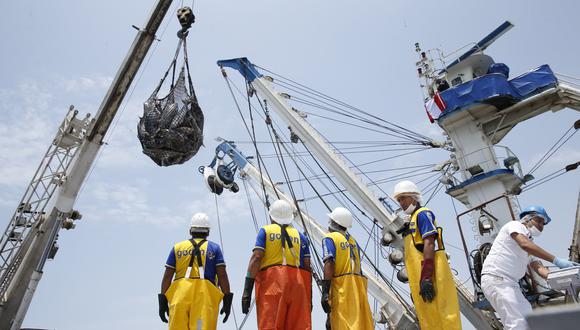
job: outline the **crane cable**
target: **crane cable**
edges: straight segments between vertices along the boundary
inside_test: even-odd
[[[224,255],[226,254],[225,249],[221,227],[221,221],[219,209],[218,199],[217,194],[213,194],[214,196],[215,205],[217,218],[220,241],[221,248]],[[237,329],[238,327],[236,313],[234,308],[233,312],[232,310],[233,314],[234,322]]]
[[[546,152],[532,167],[529,172],[530,175],[540,167],[550,158],[569,140],[577,133],[580,128],[580,120],[578,120],[550,147]],[[574,131],[566,139],[566,137],[574,128]]]

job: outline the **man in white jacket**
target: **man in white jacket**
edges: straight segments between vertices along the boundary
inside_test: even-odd
[[[525,318],[533,309],[521,291],[518,282],[525,274],[528,265],[543,278],[547,278],[548,270],[538,260],[532,261],[529,256],[534,256],[552,263],[560,268],[566,268],[578,265],[566,259],[559,258],[554,256],[537,245],[533,241],[533,237],[537,237],[542,233],[543,229],[551,220],[544,208],[540,206],[529,206],[520,215],[520,221],[511,221],[501,228],[484,263],[482,272],[481,287],[486,297],[501,319],[505,329],[524,330],[529,328]]]

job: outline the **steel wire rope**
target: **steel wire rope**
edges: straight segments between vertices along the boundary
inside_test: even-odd
[[[303,182],[299,182],[299,185],[303,196],[305,194]],[[304,206],[304,207],[306,214],[309,214],[308,204],[305,201]],[[313,225],[309,223],[309,230],[313,230]],[[323,268],[317,271],[317,273],[320,272],[323,276]],[[300,176],[301,174],[301,173],[298,169],[297,171],[297,176]],[[311,244],[311,248],[314,249],[316,248]]]
[[[292,185],[288,185],[289,190],[292,198],[297,209],[299,217],[300,217],[302,225],[310,241],[312,241],[311,236],[305,221],[302,214],[300,207],[296,199],[296,195]],[[285,181],[288,182],[289,178],[289,174],[283,156],[278,159],[280,164],[282,172],[284,176]],[[323,269],[321,259],[322,259],[318,254],[318,250],[313,248],[314,253],[316,257],[315,259],[320,267],[320,269]],[[279,138],[275,130],[272,130],[275,137],[277,141]],[[281,155],[281,150],[278,144],[276,145]],[[317,275],[320,276],[320,274]],[[318,287],[318,282],[317,285]]]
[[[368,232],[368,227],[363,223],[355,215],[355,218],[363,228],[364,229]],[[302,162],[313,172],[304,160],[300,156],[296,156],[296,158],[301,159]],[[323,198],[320,198],[330,212],[331,209]],[[290,155],[291,154],[286,147],[286,144],[281,144],[284,148],[286,152],[286,154]],[[342,201],[338,200],[337,195],[333,196],[340,203],[344,205],[346,205],[345,201]],[[319,195],[319,194],[312,184],[309,181],[309,183],[315,192]],[[326,189],[330,191],[330,188],[323,183],[321,182]],[[317,163],[319,162],[310,154],[312,159]],[[298,169],[299,168],[300,168],[295,161],[294,162]],[[293,156],[289,158],[293,159]],[[317,165],[320,167],[320,164]],[[334,182],[332,183],[336,185]]]
[[[402,139],[405,137],[407,138],[407,141],[411,141],[423,144],[424,145],[430,145],[427,143],[425,143],[420,140],[409,138],[405,136],[397,135],[394,133],[390,133],[367,127],[350,123],[333,118],[321,115],[307,111],[303,112],[309,115],[317,117],[357,127],[376,132],[389,136]],[[318,108],[322,110],[326,110],[335,113],[340,114],[348,118],[357,119],[356,117],[336,112],[324,107],[319,106],[311,102],[305,101],[298,99],[292,99],[297,103],[307,105]],[[363,122],[368,123],[367,121],[358,119]],[[374,125],[380,127],[385,127],[378,125]]]
[[[563,175],[576,169],[580,164],[580,162],[576,162],[576,163],[571,164],[561,169],[559,169],[543,177],[533,184],[529,186],[528,186],[522,190],[523,192],[528,191],[539,186],[544,184]],[[569,170],[568,167],[572,167]]]
[[[400,137],[404,137],[409,140],[416,141],[422,141],[414,137],[410,134],[405,133],[377,123],[360,116],[354,115],[339,108],[334,107],[328,108],[333,106],[327,102],[321,101],[324,105],[319,104],[313,101],[312,101],[291,95],[289,99],[298,103],[308,105],[318,109],[326,111],[340,115],[350,118],[378,127],[382,128],[391,132],[393,132],[393,136],[397,133]],[[291,88],[287,88],[289,89],[296,92],[296,91]],[[298,92],[296,93],[302,94]]]
[[[253,220],[255,226],[256,234],[258,233],[259,229],[257,222],[257,221],[250,196],[248,192],[247,185],[245,179],[242,180],[243,183],[246,195]],[[235,316],[235,310],[234,313],[234,319],[236,324],[236,328],[239,330],[243,330],[242,329],[251,313],[255,305],[255,298],[253,298],[251,302],[249,310],[242,320],[242,321],[238,328],[237,321],[237,320]],[[217,202],[217,198],[216,196],[216,200]]]
[[[416,153],[421,151],[428,150],[428,148],[424,149],[418,150],[416,150],[409,152],[403,153],[396,155],[380,159],[367,162],[361,164],[357,164],[358,167],[365,166],[371,164],[376,164],[376,163],[392,159],[399,157]]]
[[[253,141],[255,140],[255,134],[252,134],[244,117],[236,97],[234,95],[231,82],[224,69],[222,69],[222,75],[226,81],[228,88],[236,106],[237,110],[241,117],[250,139]],[[254,143],[260,176],[261,176],[261,184],[265,200],[267,206],[268,200],[263,179],[263,173],[261,167],[261,158],[256,143]],[[266,170],[266,175],[270,181],[270,182],[274,187],[274,183],[271,178],[268,172]],[[240,90],[234,85],[238,93],[242,94]],[[252,132],[254,132],[253,119],[252,121]],[[251,114],[251,104],[252,103],[248,102]],[[246,93],[247,97],[249,95]]]
[[[578,130],[578,129],[574,127],[576,126],[574,125],[568,129],[548,150],[538,161],[531,169],[529,172],[529,175],[533,173],[540,167],[551,157],[569,140],[573,137]],[[574,130],[571,135],[564,140],[559,146],[557,146],[565,137],[569,132],[572,130],[574,129]]]
[[[381,153],[398,151],[415,150],[425,150],[424,148],[416,147],[412,148],[408,148],[388,149],[384,149],[364,150],[360,150],[360,148],[357,148],[357,150],[344,152],[344,151],[341,152],[344,154],[351,154],[372,153],[376,153],[381,152]],[[278,155],[274,154],[263,154],[262,157],[265,159],[274,158]],[[305,153],[300,154],[304,156],[308,155]],[[336,149],[332,149],[335,150],[336,152]]]
[[[275,128],[273,127],[272,122],[267,109],[266,104],[262,104],[258,98],[258,101],[266,117],[266,122],[268,133],[273,144],[277,154],[279,154],[278,161],[282,171],[284,178],[287,183],[289,182],[290,178],[284,159],[282,155],[281,144],[277,143],[277,142],[281,140]],[[301,220],[303,228],[308,237],[310,241],[312,241],[310,233],[301,212],[300,207],[297,201],[295,192],[292,185],[288,184],[288,187]],[[323,269],[320,257],[317,250],[313,248],[314,253],[320,269]],[[274,141],[272,135],[273,133],[275,138],[276,142],[275,144]],[[285,145],[283,145],[286,151]],[[321,274],[316,274],[319,276]]]
[[[384,182],[377,182],[366,185],[369,186],[377,186],[384,183],[398,180],[411,178],[422,175],[425,175],[432,172],[428,172],[426,173],[420,173],[416,175],[411,175],[403,177],[400,177],[396,179],[384,181]],[[327,193],[323,194],[321,195],[323,196],[328,196],[341,193],[347,191],[347,189],[339,189],[341,190],[331,191]],[[317,197],[315,196],[309,196],[311,197],[306,197],[301,200],[311,200]],[[429,177],[427,178],[431,178],[438,174],[436,174]],[[320,180],[318,179],[313,179],[316,180]]]
[[[355,140],[351,140],[349,141],[332,141],[333,144],[337,144],[358,145],[362,144],[375,145],[398,145],[399,142],[406,143],[402,145],[417,145],[411,142],[397,141],[384,141],[378,140],[374,141],[364,140],[359,141]],[[253,143],[252,141],[244,140],[238,140],[237,143],[242,144],[249,144]],[[257,144],[271,144],[271,141],[256,141]],[[294,144],[293,142],[287,141],[281,141],[281,143],[290,144]],[[255,108],[255,106],[252,107]]]
[[[427,164],[425,165],[420,165],[404,167],[387,169],[376,170],[370,171],[366,171],[367,174],[376,173],[388,172],[393,171],[403,170],[413,168],[419,168],[423,169],[428,167],[432,167],[436,165],[437,164]],[[325,175],[321,173],[314,175],[310,177],[304,178],[307,179],[316,179]],[[291,182],[297,182],[305,179],[298,179]],[[354,173],[359,174],[359,171]],[[331,176],[334,177],[334,175]]]
[[[333,118],[325,116],[309,111],[302,111],[308,115],[322,118],[342,123],[372,131],[382,133],[394,137],[417,143],[417,144],[433,146],[432,142],[429,140],[421,140],[408,136],[390,128],[386,126],[378,124],[368,120],[359,118],[358,117],[336,111],[306,100],[300,98],[292,97],[290,98],[295,102],[301,104],[306,105],[343,116],[349,118],[357,120],[363,123],[371,125],[385,130],[389,132],[375,129],[369,127],[358,125]]]
[[[368,228],[362,223],[359,218],[355,216],[355,218],[367,232],[368,234]],[[358,209],[360,210],[360,208],[349,199],[348,196],[347,196],[343,194],[343,197],[347,198],[350,202],[352,204]],[[258,102],[260,102],[260,104],[263,110],[264,110],[264,108],[258,98]],[[370,219],[370,217],[367,217],[369,216],[363,213],[363,215]],[[315,162],[319,163],[318,162],[315,158],[312,157],[315,161]],[[336,185],[332,180],[330,181],[335,185]],[[332,196],[335,198],[337,198],[337,196]],[[320,164],[316,164],[319,166],[320,168]],[[299,156],[298,158],[300,158]],[[238,91],[239,93],[239,90]],[[328,190],[328,187],[327,188]],[[344,202],[343,203],[344,205]]]
[[[337,153],[349,162],[360,172],[361,172],[364,177],[372,183],[370,184],[374,184],[374,183],[373,179],[372,179],[359,168],[359,165],[356,164],[345,155],[338,149]],[[314,128],[315,132],[316,130],[324,140],[327,141],[329,140],[319,131]],[[388,195],[380,186],[376,185],[376,186],[383,194]],[[330,143],[329,143],[333,148],[337,149],[336,146],[335,146]],[[337,189],[339,189],[338,186]]]
[[[258,145],[254,143],[255,150],[258,163],[259,170],[263,192],[266,203],[266,207],[269,208],[269,200],[267,196],[263,179],[262,171],[260,163],[263,162],[257,146]],[[250,117],[250,121],[252,129],[252,134],[251,138],[254,142],[256,140],[254,124],[254,121],[252,113],[252,108],[249,91],[249,85],[246,81],[246,91],[248,106],[248,110]],[[276,189],[273,190],[278,198],[280,197]],[[270,182],[274,187],[274,184],[269,176]]]
[[[102,142],[102,147],[98,152],[89,170],[85,179],[85,183],[80,187],[79,192],[77,196],[77,200],[82,196],[85,187],[104,151],[109,144],[116,131],[119,122],[124,113],[129,102],[131,100],[135,90],[140,82],[144,72],[148,66],[152,57],[155,53],[158,47],[159,43],[155,43],[153,47],[143,68],[139,70],[139,73],[136,80],[133,84],[128,96],[124,99],[122,108],[111,125],[110,132],[107,136],[107,140]],[[168,20],[163,30],[162,29],[161,37],[163,37],[171,21],[172,20]],[[134,132],[133,130],[129,129],[129,131]],[[157,39],[159,41],[161,40]]]
[[[302,222],[302,225],[306,233],[309,238],[311,237],[305,222],[300,211],[300,207],[296,201],[295,193],[292,186],[290,186],[290,190],[292,197],[299,212],[300,217]],[[286,167],[282,156],[278,160],[282,170],[284,176],[287,181],[289,180],[289,174]],[[279,149],[279,145],[274,143],[270,130],[271,127],[277,139],[279,138],[274,128],[273,128],[271,124],[268,127],[268,131],[270,135],[270,138],[275,147],[278,146],[278,150],[281,154],[281,149]],[[260,105],[265,114],[266,118],[270,118],[268,112],[264,105],[263,106],[260,101]],[[317,250],[313,248],[314,252],[316,256],[316,261],[320,264],[320,258]],[[252,105],[251,107],[251,103],[249,107],[250,111],[251,116]],[[275,188],[274,190],[279,198],[279,196]],[[322,269],[321,265],[319,265],[317,265],[321,267],[318,269]],[[253,116],[252,118],[252,126],[253,124]],[[265,121],[268,123],[268,120]]]
[[[221,227],[221,219],[219,209],[218,199],[217,194],[213,194],[214,196],[215,205],[217,218],[218,222],[218,228],[221,248],[224,255],[226,254],[225,250],[225,246],[223,241],[223,237]],[[235,308],[233,311],[234,322],[237,329],[238,328],[237,317],[236,318]]]
[[[366,112],[360,109],[350,105],[344,102],[334,98],[322,93],[302,84],[296,82],[290,79],[280,75],[272,71],[257,65],[255,66],[270,73],[281,78],[291,82],[322,97],[326,99],[331,100],[345,107],[357,112],[362,113],[370,117],[383,122],[394,126],[404,131],[407,131],[415,135],[419,138],[427,140],[431,140],[427,136],[411,131],[399,125],[392,123],[381,118]]]
[[[240,107],[235,96],[231,87],[230,80],[225,71],[222,68],[222,74],[226,81],[227,85],[234,100],[237,109],[243,121],[249,136],[252,141],[255,141],[255,132],[253,122],[252,112],[252,108],[248,93],[246,93],[248,100],[248,105],[251,119],[252,129],[253,135],[250,131],[247,124]],[[261,187],[263,191],[264,197],[264,203],[267,209],[269,203],[267,194],[265,190],[265,186],[263,178],[263,174],[260,163],[261,159],[256,143],[254,143],[259,169],[260,176],[261,180]],[[249,312],[245,316],[239,328],[237,329],[241,329],[244,325],[252,311],[255,304],[255,297],[252,301]],[[273,187],[274,183],[269,175],[268,176]],[[274,191],[279,198],[279,195],[274,188]],[[247,92],[249,86],[246,84]],[[258,223],[257,222],[254,218],[254,223]]]
[[[337,196],[341,196],[347,200],[350,204],[356,208],[358,212],[369,219],[369,220],[374,221],[371,217],[364,212],[357,204],[352,201],[352,199],[345,194],[331,178],[326,174],[327,177],[330,182],[335,188],[335,189],[339,190],[339,194],[331,195],[338,200]],[[370,232],[368,228],[357,216],[353,214],[353,217],[369,235],[369,231]],[[315,157],[311,153],[311,157],[319,168],[324,171],[321,165]],[[308,148],[303,143],[303,147],[310,152]],[[343,202],[343,206],[346,207],[346,203]]]

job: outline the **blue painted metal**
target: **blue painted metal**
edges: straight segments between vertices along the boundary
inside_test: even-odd
[[[245,56],[241,58],[237,58],[225,60],[220,60],[217,62],[218,66],[223,67],[229,67],[234,69],[240,72],[245,79],[249,82],[254,80],[263,76],[255,67],[255,65],[250,62]]]
[[[506,21],[481,40],[464,54],[450,64],[448,65],[446,69],[450,68],[477,52],[485,50],[489,46],[510,29],[514,26],[510,21]]]
[[[216,147],[216,157],[223,158],[226,154],[230,156],[235,164],[241,169],[245,167],[248,162],[247,157],[242,154],[237,148],[233,141],[225,141],[221,143]]]
[[[556,86],[558,81],[549,65],[543,65],[534,69],[511,80],[507,80],[506,75],[499,73],[491,73],[448,89],[440,94],[441,98],[446,106],[444,112],[436,119],[440,122],[449,115],[482,103],[494,105],[500,110],[514,104],[548,89]]]
[[[504,175],[508,174],[517,177],[513,170],[507,169],[497,169],[481,174],[477,175],[469,179],[464,181],[460,184],[456,186],[450,188],[446,191],[449,195],[453,191],[465,188],[468,186],[495,176]]]

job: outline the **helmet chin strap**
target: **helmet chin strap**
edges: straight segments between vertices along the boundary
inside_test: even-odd
[[[329,225],[329,229],[332,231],[342,232],[346,232],[346,228],[343,227],[338,224],[332,220],[330,220]]]
[[[193,239],[194,238],[206,238],[209,234],[209,230],[207,231],[191,231],[190,233]]]

